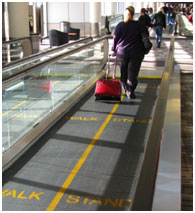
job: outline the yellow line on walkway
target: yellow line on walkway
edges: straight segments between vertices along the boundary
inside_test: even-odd
[[[58,79],[57,81],[53,82],[53,85],[57,84],[59,81]]]
[[[139,78],[142,79],[140,78],[147,79],[162,79],[162,76],[140,76],[137,78]]]
[[[139,79],[162,79],[162,76],[138,76]],[[120,75],[116,75],[116,78],[120,78]],[[112,78],[112,75],[108,75],[109,78]]]
[[[56,207],[60,201],[62,197],[70,185],[81,168],[85,162],[88,156],[92,150],[96,142],[99,138],[110,121],[112,117],[116,111],[120,103],[121,102],[117,102],[110,113],[109,114],[104,122],[86,149],[82,156],[77,163],[65,181],[57,193],[54,198],[51,202],[46,210],[47,211],[54,211]],[[121,98],[121,101],[124,97],[124,93]]]
[[[9,113],[16,109],[27,102],[28,101],[24,101],[20,103],[15,106],[8,111],[3,113],[2,116],[3,117]]]

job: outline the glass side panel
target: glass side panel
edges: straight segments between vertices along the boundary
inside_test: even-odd
[[[81,87],[97,75],[97,73],[101,71],[104,64],[104,53],[103,42],[102,42],[92,47],[73,55],[64,58],[41,69],[35,71],[16,81],[9,84],[3,89],[2,114],[2,149],[4,153],[7,150],[39,123],[49,114],[53,112],[62,102],[66,101],[75,94],[79,90],[83,88]]]
[[[29,62],[25,62],[20,65],[18,65],[3,71],[2,76],[3,79],[5,79],[5,78],[14,74],[16,74],[20,72],[25,69],[29,68],[35,65],[40,63],[41,62],[45,61],[55,56],[65,53],[70,50],[77,47],[81,46],[85,43],[83,42],[84,43],[79,43],[79,44],[68,47],[64,49],[58,51],[54,53],[48,53],[48,54],[43,56],[38,59],[34,59],[33,61],[33,59]]]

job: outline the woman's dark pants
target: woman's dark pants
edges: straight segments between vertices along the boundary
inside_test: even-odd
[[[138,76],[142,61],[143,61],[144,56],[131,56],[133,57],[127,56],[117,56],[117,63],[119,64],[121,73],[121,82],[125,91],[129,91],[129,92],[133,93],[137,86],[138,82],[137,77],[138,79]]]
[[[156,39],[157,47],[160,47],[162,40],[163,27],[161,26],[156,26],[155,29],[156,35]]]

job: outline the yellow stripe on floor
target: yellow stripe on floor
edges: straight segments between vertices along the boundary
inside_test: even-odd
[[[121,102],[117,102],[114,106],[112,110],[109,114],[104,122],[86,149],[82,156],[77,163],[67,178],[64,183],[59,190],[52,201],[51,202],[46,210],[47,211],[54,211],[56,207],[60,201],[62,197],[68,188],[71,184],[77,174],[85,162],[87,158],[92,150],[95,144],[99,138],[110,121],[112,117],[116,111],[120,103]],[[121,98],[122,101],[123,99],[125,94],[123,94]]]
[[[8,111],[3,113],[2,116],[3,117],[9,113],[13,111],[19,107],[27,102],[28,101],[24,101],[20,103],[15,106]]]
[[[162,79],[162,76],[138,76],[139,79]],[[120,78],[120,75],[117,75],[114,77],[119,78]],[[109,78],[112,78],[112,75],[108,75]]]

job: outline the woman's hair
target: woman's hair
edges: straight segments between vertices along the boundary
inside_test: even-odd
[[[133,19],[135,9],[134,11],[134,7],[130,6],[129,5],[126,9],[126,14],[125,15],[124,22],[128,22],[128,21]]]
[[[158,8],[158,13],[161,12],[164,14],[165,14],[164,11],[165,10],[161,7]]]
[[[142,8],[140,12],[144,14],[146,13],[146,12],[145,8]]]

